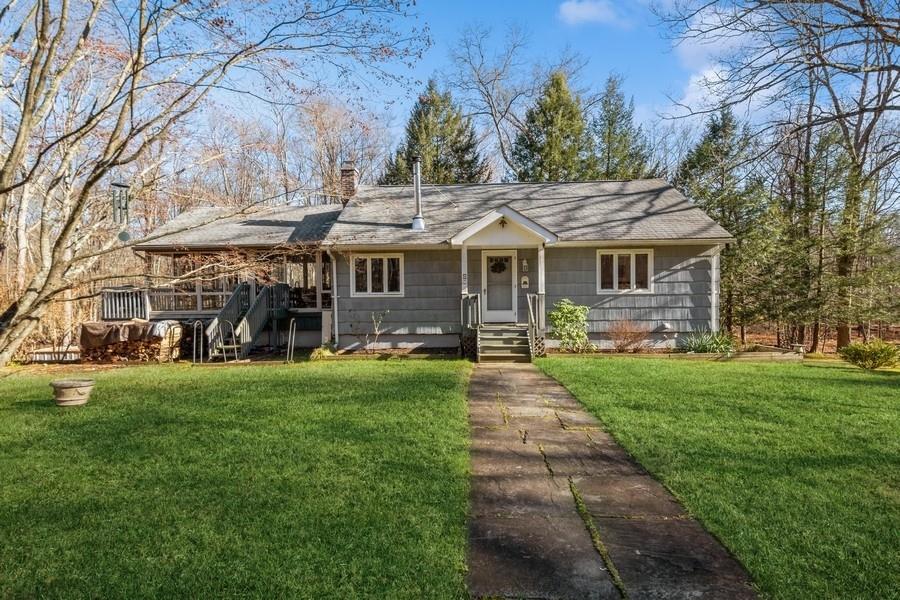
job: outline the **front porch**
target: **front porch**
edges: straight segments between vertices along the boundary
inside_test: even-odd
[[[463,350],[477,359],[500,357],[513,360],[520,351],[515,340],[521,337],[527,339],[528,357],[544,355],[544,339],[546,334],[545,271],[545,246],[557,242],[557,236],[513,209],[505,206],[489,213],[451,239],[451,244],[460,249],[461,315]]]

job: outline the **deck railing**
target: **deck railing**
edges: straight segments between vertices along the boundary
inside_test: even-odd
[[[289,285],[284,283],[278,283],[271,286],[270,305],[270,309],[274,311],[286,310],[291,307],[291,298],[290,300],[291,289]]]
[[[241,344],[241,358],[246,357],[249,352],[254,340],[268,322],[271,298],[272,288],[268,286],[264,286],[261,290],[251,304],[243,317],[236,326],[235,330],[238,338],[237,342]]]
[[[225,342],[222,338],[223,330],[220,326],[229,323],[233,326],[237,323],[244,313],[250,306],[250,287],[249,283],[245,282],[239,284],[221,310],[206,328],[206,335],[208,342],[207,346],[211,351]]]
[[[207,292],[183,291],[173,287],[159,287],[149,289],[148,292],[153,311],[158,312],[211,312],[220,310],[225,304],[230,296],[231,292]]]
[[[461,322],[463,330],[474,329],[478,329],[481,323],[480,304],[480,294],[464,294],[461,299]]]
[[[130,287],[124,288],[108,288],[101,290],[101,320],[106,321],[115,321],[128,320],[136,318],[143,319],[149,319],[151,306],[148,290]]]

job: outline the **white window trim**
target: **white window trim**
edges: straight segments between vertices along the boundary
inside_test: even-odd
[[[405,294],[405,270],[404,255],[401,253],[361,253],[350,255],[349,268],[351,297],[403,297]],[[385,259],[385,287],[387,284],[387,259],[394,258],[399,259],[400,276],[399,279],[400,288],[399,292],[357,292],[355,284],[355,261],[358,259],[374,259],[372,258]],[[371,260],[367,260],[367,290],[371,290]]]
[[[605,249],[597,249],[596,254],[595,274],[596,280],[596,293],[600,295],[623,294],[651,294],[654,290],[654,278],[655,274],[653,249],[611,248]],[[618,277],[616,272],[613,273],[613,289],[601,289],[601,254],[610,254],[614,255],[613,263],[615,271],[618,260],[617,255],[630,255],[630,280],[634,286],[635,279],[635,254],[648,254],[648,289],[631,288],[623,290],[618,289]]]

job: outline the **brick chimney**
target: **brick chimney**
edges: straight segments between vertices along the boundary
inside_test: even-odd
[[[340,194],[342,202],[345,204],[356,194],[358,185],[359,173],[353,161],[345,161],[341,163],[340,172]]]

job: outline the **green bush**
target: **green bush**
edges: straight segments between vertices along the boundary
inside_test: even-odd
[[[562,299],[554,304],[554,310],[548,314],[552,329],[550,333],[552,337],[559,340],[561,348],[575,352],[584,352],[593,350],[593,345],[589,342],[587,334],[587,318],[589,307],[574,304],[570,299]]]
[[[691,333],[681,340],[678,349],[684,352],[703,353],[730,353],[734,351],[734,340],[725,332],[714,332],[707,330]]]
[[[309,358],[310,361],[314,361],[327,359],[335,354],[332,347],[327,346],[320,346],[312,351]]]
[[[839,355],[845,360],[864,369],[874,369],[893,366],[900,362],[900,352],[895,345],[879,339],[874,339],[866,343],[854,343],[838,350]]]

